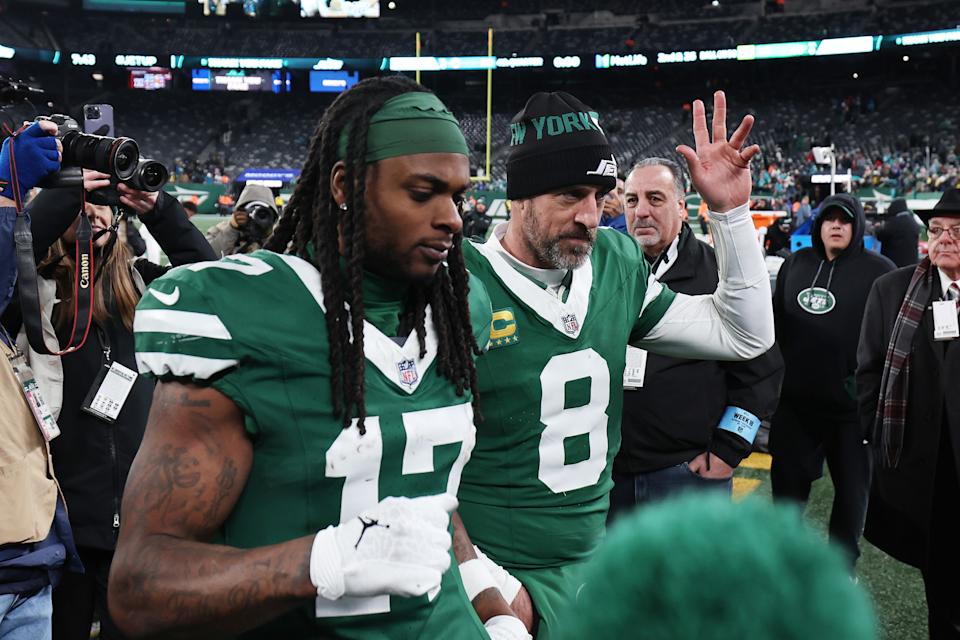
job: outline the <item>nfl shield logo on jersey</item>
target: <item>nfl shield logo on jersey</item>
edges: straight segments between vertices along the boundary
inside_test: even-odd
[[[577,318],[575,314],[568,314],[562,316],[562,320],[565,332],[572,335],[576,333],[579,329],[579,323]]]
[[[397,363],[400,383],[411,387],[416,383],[418,379],[415,361],[408,359]]]

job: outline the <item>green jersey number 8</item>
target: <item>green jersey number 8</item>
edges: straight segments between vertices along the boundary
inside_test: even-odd
[[[594,485],[598,482],[607,463],[608,441],[607,431],[608,419],[607,410],[610,397],[610,374],[608,364],[597,352],[591,349],[553,356],[541,372],[541,421],[545,426],[540,438],[538,478],[554,493],[561,493]],[[566,383],[585,378],[590,380],[589,402],[583,406],[566,408]],[[565,439],[588,434],[589,454],[587,459],[567,465],[564,443]]]

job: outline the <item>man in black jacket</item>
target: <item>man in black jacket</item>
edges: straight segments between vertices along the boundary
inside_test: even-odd
[[[921,570],[926,588],[930,639],[960,639],[960,599],[955,581],[960,569],[960,526],[957,515],[960,493],[960,333],[956,312],[960,295],[960,189],[947,190],[934,209],[920,214],[929,230],[929,257],[915,267],[902,268],[876,280],[867,301],[859,346],[857,376],[862,424],[867,437],[873,441],[877,457],[864,536],[890,555]]]
[[[877,238],[881,243],[880,253],[887,257],[898,267],[911,266],[918,263],[918,254],[919,227],[914,217],[914,213],[908,209],[905,199],[899,198],[892,202],[886,213],[884,220],[877,225],[875,232]]]
[[[770,444],[773,461],[771,476],[774,499],[789,499],[805,504],[813,481],[821,476],[825,457],[836,492],[829,525],[830,538],[845,548],[852,564],[857,560],[869,489],[870,461],[859,424],[854,377],[857,345],[868,292],[875,279],[895,268],[887,258],[865,250],[862,242],[866,216],[858,199],[846,193],[828,197],[822,204],[812,227],[813,246],[796,251],[781,265],[774,296],[774,309],[777,337],[786,368],[780,405],[772,421]]]
[[[685,359],[648,354],[630,346],[628,350],[623,411],[622,446],[614,464],[614,488],[611,494],[610,520],[636,505],[688,489],[716,489],[731,492],[733,471],[750,452],[752,442],[762,419],[770,415],[776,407],[783,366],[777,347],[754,360],[734,363]],[[642,246],[654,276],[675,291],[687,294],[712,294],[718,286],[718,266],[713,248],[696,238],[683,219],[685,187],[683,170],[676,163],[663,157],[640,160],[627,177],[625,192],[627,223],[631,234]]]

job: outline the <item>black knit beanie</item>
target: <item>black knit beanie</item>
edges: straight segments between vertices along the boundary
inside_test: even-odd
[[[507,162],[507,196],[510,200],[531,197],[564,187],[578,185],[595,185],[609,190],[615,188],[618,169],[609,143],[599,124],[598,113],[567,92],[538,92],[530,98],[523,109],[511,121],[511,138],[509,156]]]

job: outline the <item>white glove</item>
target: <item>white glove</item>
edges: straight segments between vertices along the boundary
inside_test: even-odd
[[[409,597],[422,595],[439,587],[443,573],[451,564],[449,552],[452,542],[448,529],[451,512],[457,508],[457,498],[448,494],[416,498],[388,497],[350,521],[321,530],[315,537],[310,558],[310,577],[320,596],[334,601],[342,596],[365,596],[387,594]]]
[[[532,636],[527,631],[524,625],[520,619],[509,615],[499,615],[488,619],[484,625],[491,640],[532,640]]]
[[[487,555],[474,544],[474,549],[478,559],[482,562],[496,585],[507,604],[511,605],[519,592],[522,585],[520,581],[513,576],[505,569],[488,557]]]

